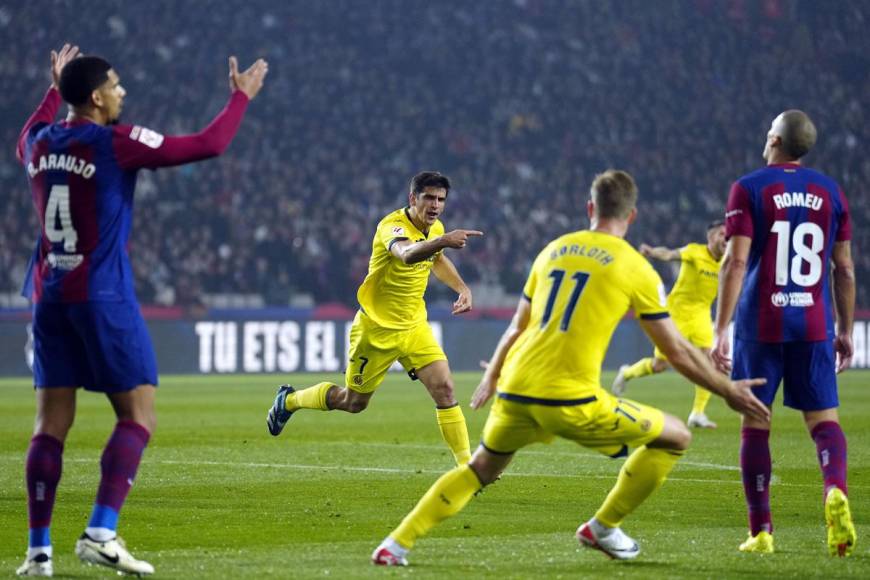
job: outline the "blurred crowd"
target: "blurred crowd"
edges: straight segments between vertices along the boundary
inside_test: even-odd
[[[24,174],[13,155],[17,133],[48,85],[48,52],[67,40],[112,61],[128,93],[122,120],[171,134],[193,133],[203,127],[227,100],[226,56],[237,53],[243,65],[262,55],[271,63],[266,87],[250,108],[235,142],[222,158],[177,169],[140,172],[133,234],[129,246],[141,302],[185,306],[208,304],[215,296],[240,295],[266,305],[355,303],[355,291],[366,272],[374,226],[382,216],[406,203],[408,179],[420,169],[438,169],[454,182],[443,217],[446,227],[483,229],[485,236],[450,254],[465,279],[477,287],[476,304],[485,305],[518,295],[534,255],[552,236],[586,226],[585,202],[593,175],[612,166],[633,172],[640,186],[639,216],[629,240],[673,247],[704,239],[706,222],[721,217],[731,182],[762,164],[761,153],[771,119],[786,108],[804,108],[819,126],[819,143],[806,162],[839,180],[852,206],[859,307],[870,308],[868,235],[870,160],[860,152],[870,140],[870,4],[861,1],[715,0],[612,1],[496,0],[486,2],[395,0],[132,2],[37,1],[0,6],[0,34],[6,41],[0,57],[0,138],[6,145],[0,163],[0,294],[17,292],[38,228]],[[450,292],[436,291],[433,300],[452,299]]]

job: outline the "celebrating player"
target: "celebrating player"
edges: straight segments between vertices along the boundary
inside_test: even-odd
[[[784,405],[802,411],[808,431],[815,443],[823,476],[828,549],[832,555],[849,556],[857,539],[849,508],[846,480],[847,451],[845,437],[839,424],[836,373],[848,367],[853,353],[852,336],[855,295],[854,267],[851,256],[851,223],[847,201],[840,187],[827,175],[801,166],[801,160],[815,144],[817,131],[809,117],[800,110],[786,110],[771,123],[763,154],[768,166],[741,178],[731,187],[726,214],[727,247],[720,278],[713,358],[723,371],[731,368],[728,326],[735,311],[733,377],[761,376],[767,379],[766,386],[755,392],[768,407],[772,405],[781,380],[784,387]],[[774,551],[769,498],[771,459],[769,447],[770,419],[744,416],[740,457],[750,525],[749,537],[738,549],[747,552],[769,553]],[[833,319],[831,277],[837,318],[836,332]],[[828,266],[833,261],[833,277]]]
[[[394,531],[375,549],[371,560],[378,565],[407,565],[406,554],[419,538],[441,521],[459,512],[482,487],[494,481],[509,464],[515,452],[531,443],[551,441],[557,435],[612,457],[626,457],[629,444],[637,448],[624,463],[616,484],[594,517],[580,526],[575,534],[581,545],[600,550],[615,559],[632,559],[639,554],[639,545],[619,528],[623,520],[660,486],[690,443],[691,433],[680,420],[657,409],[627,399],[618,399],[600,387],[600,371],[605,352],[616,326],[629,308],[633,308],[646,332],[679,372],[724,398],[734,409],[764,421],[769,411],[753,396],[749,387],[764,381],[747,379],[733,383],[714,369],[708,358],[679,335],[665,308],[662,282],[650,264],[623,239],[631,222],[636,218],[637,189],[632,177],[624,171],[609,170],[594,179],[587,208],[591,229],[566,234],[548,244],[534,262],[514,318],[499,343],[472,400],[472,408],[480,408],[497,393],[483,432],[481,443],[469,464],[457,467],[440,478]]]
[[[239,127],[248,102],[258,94],[269,67],[262,59],[240,74],[234,56],[229,61],[230,100],[204,131],[190,136],[166,136],[144,127],[117,124],[126,92],[117,73],[107,61],[95,56],[78,56],[78,47],[66,45],[59,52],[51,51],[52,85],[21,133],[16,152],[26,170],[41,228],[23,292],[33,303],[34,376],[37,404],[35,429],[26,460],[29,524],[29,546],[26,560],[16,573],[28,576],[52,576],[50,525],[56,491],[60,479],[64,442],[75,417],[77,387],[106,394],[118,420],[101,456],[101,479],[90,519],[74,550],[84,562],[104,565],[126,573],[151,574],[155,568],[131,555],[116,534],[119,513],[135,477],[144,450],[155,428],[156,360],[134,293],[132,271],[126,249],[132,221],[133,195],[137,170],[177,165],[217,156],[226,149]],[[71,107],[66,121],[53,122],[62,99]]]
[[[710,314],[712,304],[716,297],[720,262],[725,250],[724,221],[716,220],[707,225],[707,244],[691,243],[680,249],[657,247],[641,244],[639,250],[642,255],[664,261],[681,261],[681,266],[677,280],[668,297],[667,306],[677,328],[689,341],[709,355],[713,340],[712,320]],[[657,347],[652,358],[644,358],[631,365],[621,366],[612,386],[612,392],[619,396],[624,393],[627,382],[632,379],[664,371],[668,366],[668,360]],[[687,422],[689,427],[716,428],[716,424],[706,417],[705,409],[711,395],[705,388],[696,385],[694,403]]]
[[[446,356],[436,341],[429,325],[423,297],[431,271],[441,281],[459,294],[453,306],[453,315],[466,312],[472,309],[472,294],[453,264],[443,253],[444,248],[464,249],[469,237],[481,236],[483,232],[457,229],[445,234],[440,220],[451,185],[447,177],[437,172],[427,171],[415,175],[410,183],[409,206],[392,212],[381,220],[374,236],[368,274],[358,291],[359,310],[356,315],[350,333],[350,352],[344,387],[325,382],[297,391],[290,385],[280,386],[267,417],[267,426],[273,436],[279,435],[292,414],[299,409],[338,410],[354,413],[363,411],[392,364],[398,359],[411,377],[422,381],[436,405],[436,421],[459,466],[466,463],[471,455],[464,415],[454,396],[453,384]]]

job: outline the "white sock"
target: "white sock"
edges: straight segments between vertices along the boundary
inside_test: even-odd
[[[617,528],[608,527],[593,517],[589,522],[589,524],[596,537],[601,538],[605,538],[612,534]]]
[[[52,546],[41,546],[37,547],[28,547],[26,559],[30,560],[40,554],[46,554],[50,559],[52,556]]]
[[[408,554],[409,550],[401,545],[395,540],[391,537],[387,537],[382,543],[382,546],[386,548],[393,554],[400,558],[404,558]]]
[[[105,542],[114,539],[116,536],[116,531],[107,528],[99,527],[87,527],[84,533],[93,540],[99,542]]]

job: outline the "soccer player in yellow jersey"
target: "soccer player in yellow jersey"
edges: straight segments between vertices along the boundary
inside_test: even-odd
[[[710,356],[713,340],[713,330],[711,316],[711,307],[717,296],[720,264],[726,246],[724,220],[715,220],[707,226],[707,244],[691,243],[680,249],[672,249],[665,247],[652,247],[643,243],[639,248],[642,255],[664,261],[681,261],[681,266],[677,280],[668,297],[667,306],[677,328],[683,336]],[[668,366],[667,357],[656,347],[652,358],[643,358],[632,365],[622,365],[612,385],[612,392],[619,396],[624,394],[627,382],[632,379],[664,371]],[[716,424],[706,416],[705,409],[711,395],[709,391],[696,385],[694,403],[687,422],[689,427],[716,428]]]
[[[692,434],[680,420],[657,409],[629,400],[616,398],[600,386],[600,371],[607,346],[617,325],[628,309],[633,308],[644,330],[680,372],[724,398],[732,408],[752,416],[766,417],[770,411],[754,397],[750,388],[765,381],[749,379],[733,382],[715,370],[707,357],[682,337],[668,316],[661,280],[650,264],[623,239],[636,214],[637,188],[629,173],[610,169],[594,179],[587,208],[592,228],[566,234],[547,245],[534,262],[514,318],[498,344],[472,400],[472,408],[481,408],[493,395],[497,395],[483,431],[481,443],[470,462],[442,475],[396,529],[375,549],[371,560],[378,565],[407,565],[406,554],[420,538],[441,521],[459,512],[479,489],[495,480],[509,464],[515,452],[532,443],[550,441],[557,435],[614,458],[628,455],[628,446],[637,447],[624,463],[616,484],[594,517],[580,526],[575,535],[582,545],[597,549],[616,559],[636,558],[640,547],[618,527],[624,519],[661,485],[690,442]]]
[[[450,187],[449,178],[437,172],[427,171],[415,175],[410,183],[409,206],[388,214],[378,224],[367,276],[358,291],[359,308],[350,331],[349,363],[343,388],[326,381],[297,392],[291,385],[281,385],[267,417],[267,425],[271,434],[278,436],[293,413],[299,409],[338,410],[354,413],[363,411],[392,364],[398,359],[413,379],[420,379],[435,403],[437,423],[458,465],[470,460],[470,449],[465,418],[454,396],[453,384],[446,356],[436,341],[429,325],[423,296],[431,273],[457,293],[458,298],[453,305],[453,315],[472,310],[472,294],[452,262],[442,253],[445,248],[464,249],[469,237],[482,236],[482,231],[456,229],[446,234],[439,218],[443,211]]]

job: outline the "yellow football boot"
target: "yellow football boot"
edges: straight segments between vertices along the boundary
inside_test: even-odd
[[[774,552],[774,548],[773,537],[771,533],[765,531],[761,531],[754,537],[750,534],[747,540],[744,541],[738,548],[741,552],[769,554]]]
[[[825,514],[827,530],[827,542],[830,555],[842,557],[851,555],[855,546],[857,539],[855,527],[852,521],[848,500],[843,491],[835,487],[828,492],[825,502]]]

